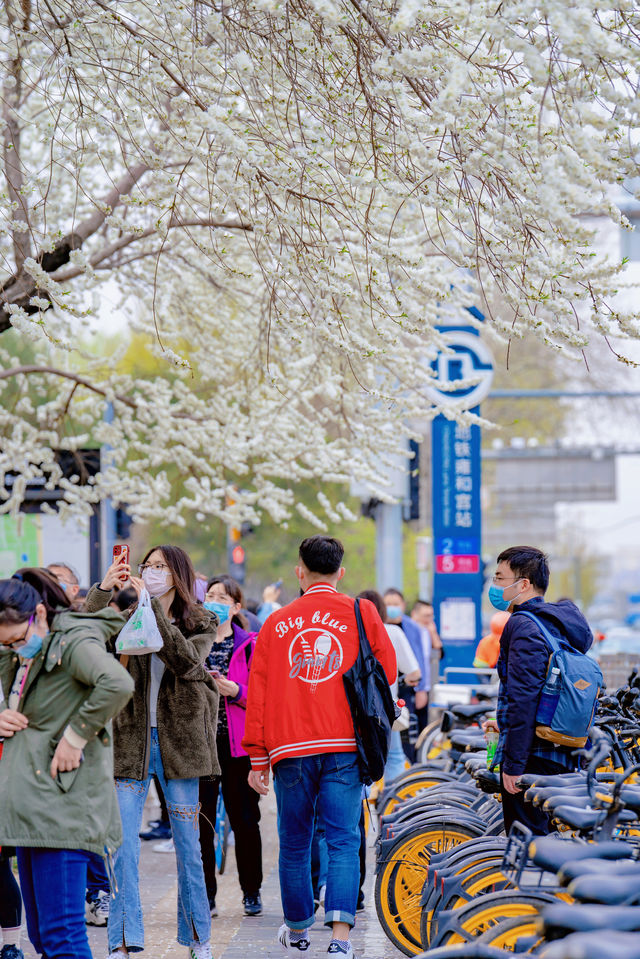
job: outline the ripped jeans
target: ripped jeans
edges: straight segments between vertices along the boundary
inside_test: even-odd
[[[131,953],[144,949],[144,931],[139,886],[140,831],[144,806],[152,775],[157,775],[166,799],[176,853],[178,878],[177,942],[186,947],[209,941],[211,923],[199,842],[199,779],[165,780],[156,728],[152,728],[150,758],[147,779],[142,781],[117,777],[115,782],[123,829],[123,843],[114,856],[114,873],[117,889],[112,891],[108,929],[108,943],[110,953],[124,944]]]

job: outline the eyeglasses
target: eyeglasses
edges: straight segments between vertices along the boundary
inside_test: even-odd
[[[27,627],[23,636],[13,641],[10,645],[14,647],[16,643],[25,643],[27,639],[27,635],[35,618],[35,615],[32,615],[29,620]]]
[[[151,570],[160,572],[165,570],[169,570],[169,566],[165,564],[161,563],[155,563],[151,564],[142,564],[138,565],[138,572],[141,577],[146,569],[150,569]]]
[[[510,583],[500,576],[499,575],[492,578],[492,583],[495,585],[511,585],[515,584],[518,580],[514,577]]]

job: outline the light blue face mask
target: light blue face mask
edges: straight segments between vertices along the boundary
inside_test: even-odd
[[[20,647],[16,650],[21,657],[27,659],[32,659],[40,652],[45,637],[33,632],[27,641]],[[35,617],[33,615],[29,621],[28,629]]]
[[[501,611],[507,611],[513,600],[506,600],[503,595],[506,588],[510,588],[521,580],[517,580],[512,583],[502,587],[497,586],[493,584],[489,587],[488,596],[489,600],[493,607]]]
[[[390,620],[394,620],[401,619],[403,615],[403,609],[399,606],[391,605],[387,605],[386,608],[387,618]]]
[[[203,607],[216,614],[219,621],[219,625],[221,625],[229,619],[230,606],[226,604],[214,602],[205,602]]]

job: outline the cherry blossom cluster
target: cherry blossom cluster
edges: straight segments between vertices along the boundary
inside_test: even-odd
[[[258,520],[263,510],[283,523],[295,508],[297,480],[367,481],[381,498],[386,496],[383,463],[404,449],[406,437],[437,412],[426,393],[443,326],[473,323],[464,307],[476,306],[503,338],[533,331],[552,347],[578,357],[590,336],[637,338],[638,317],[614,307],[623,264],[594,245],[593,217],[630,227],[615,201],[637,174],[639,12],[630,0],[604,5],[594,0],[514,0],[501,4],[484,0],[370,0],[239,0],[231,4],[158,0],[7,0],[0,11],[3,177],[0,192],[0,332],[14,327],[33,345],[34,363],[1,350],[0,474],[18,474],[0,509],[18,510],[28,479],[64,484],[67,509],[86,511],[107,495],[130,505],[135,516],[181,523],[213,516]],[[103,469],[90,485],[61,479],[53,451],[100,445],[110,448]],[[118,354],[103,355],[110,308],[125,351],[131,335],[154,360],[153,374],[128,374]],[[349,511],[322,495],[309,522],[335,521]],[[447,415],[465,417],[454,404]]]

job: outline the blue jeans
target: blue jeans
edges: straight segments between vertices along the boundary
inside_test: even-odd
[[[18,868],[29,937],[37,953],[51,959],[93,959],[88,941],[85,920],[85,895],[87,868],[87,853],[81,850],[32,848],[23,847],[17,849]]]
[[[285,923],[292,929],[308,928],[314,921],[314,902],[311,873],[311,853],[316,805],[324,826],[328,852],[328,863],[325,902],[325,925],[341,922],[354,926],[359,883],[359,856],[360,836],[359,827],[362,788],[356,753],[328,753],[303,757],[282,759],[274,768],[274,782],[278,811],[278,831],[280,844],[279,871],[281,894]]]
[[[104,858],[97,854],[87,852],[87,881],[86,898],[88,902],[94,901],[100,892],[110,893],[110,884],[105,864]]]
[[[141,842],[139,837],[145,801],[153,774],[158,777],[166,799],[176,853],[178,877],[177,941],[182,945],[189,946],[209,941],[211,923],[199,842],[199,779],[166,780],[164,773],[156,728],[152,728],[150,758],[147,778],[142,781],[117,777],[115,781],[123,828],[123,843],[114,856],[114,874],[116,889],[112,891],[108,929],[109,950],[113,951],[124,944],[131,953],[144,949],[144,930],[139,888],[139,862]]]
[[[314,900],[318,900],[320,891],[327,881],[328,859],[328,853],[324,825],[319,816],[318,807],[316,809],[311,851],[311,860],[312,884],[314,896]]]
[[[384,772],[385,787],[405,771],[405,763],[406,759],[402,744],[400,732],[396,730],[392,730],[391,735],[390,747]]]

